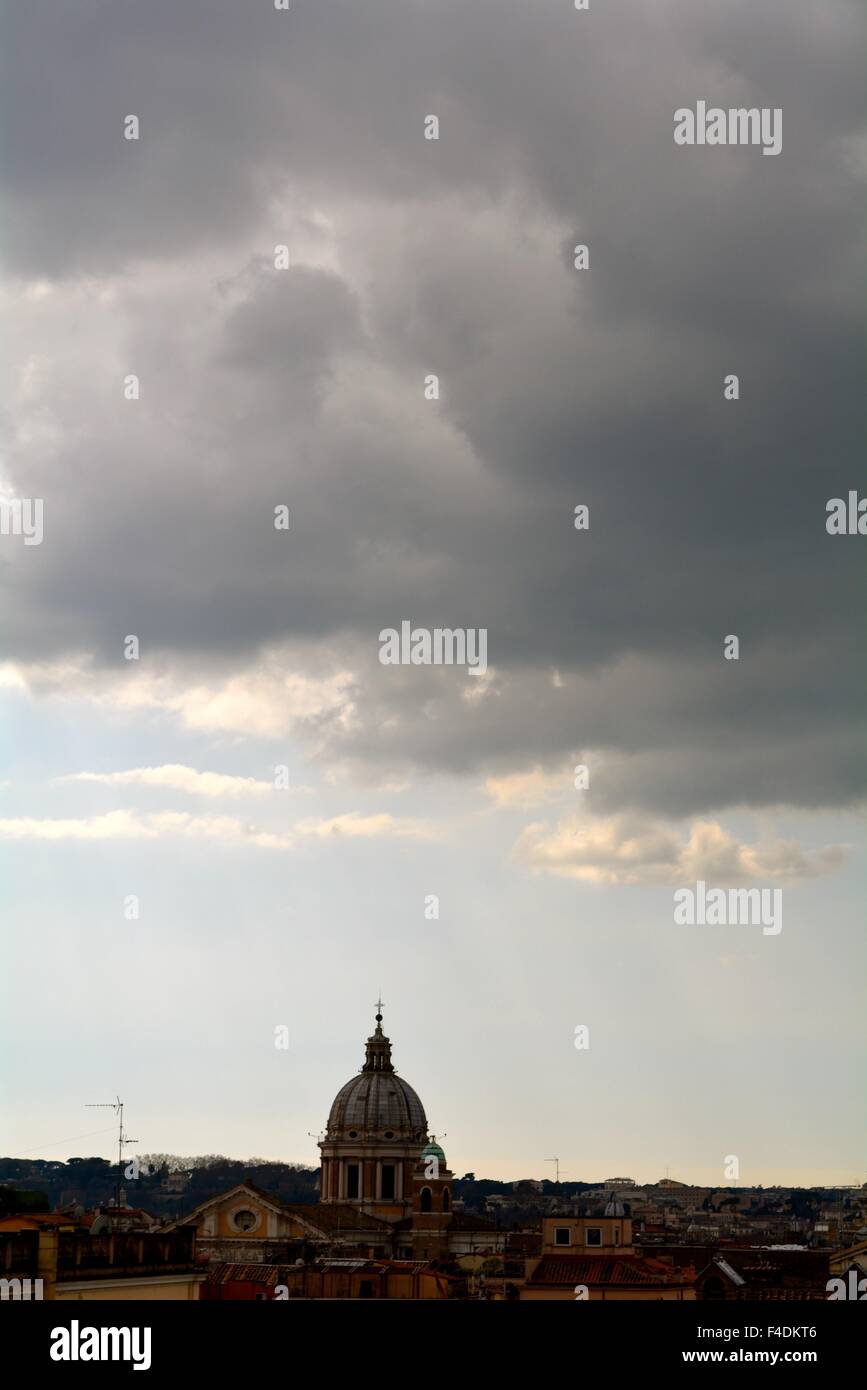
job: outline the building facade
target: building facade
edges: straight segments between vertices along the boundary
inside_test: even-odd
[[[624,1215],[622,1204],[612,1200],[601,1215],[581,1217],[567,1215],[542,1218],[541,1256],[527,1261],[527,1278],[519,1293],[522,1301],[556,1300],[609,1301],[622,1300],[691,1301],[695,1299],[695,1269],[672,1268],[659,1260],[643,1256],[633,1245],[631,1218]]]

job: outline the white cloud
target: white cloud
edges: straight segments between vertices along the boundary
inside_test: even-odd
[[[141,690],[131,689],[122,703],[161,706],[179,714],[188,729],[272,737],[288,734],[299,722],[333,718],[344,724],[352,717],[353,707],[350,692],[355,680],[350,672],[339,672],[320,678],[285,673],[276,668],[280,659],[275,657],[262,666],[232,677],[215,686],[200,684],[176,692],[153,685]]]
[[[426,838],[428,833],[418,822],[398,820],[385,812],[365,816],[352,812],[325,819],[308,819],[287,830],[261,828],[230,816],[196,816],[186,812],[164,811],[145,815],[132,810],[117,810],[103,815],[79,818],[0,818],[0,840],[85,841],[184,839],[213,840],[226,845],[246,844],[268,849],[291,850],[297,846],[297,836],[323,839],[332,835],[371,839],[392,836]]]
[[[109,773],[82,772],[57,778],[57,782],[89,782],[112,786],[138,785],[171,789],[209,798],[244,795],[265,795],[273,790],[272,782],[211,772],[200,772],[182,764],[167,764],[156,767],[147,767]]]
[[[166,711],[176,716],[184,727],[200,732],[234,734],[267,738],[288,735],[302,725],[320,725],[331,721],[344,728],[351,723],[355,710],[353,699],[356,677],[348,670],[300,674],[298,653],[279,647],[262,654],[253,665],[230,676],[215,675],[212,680],[190,682],[181,667],[155,674],[148,670],[125,670],[117,676],[96,668],[87,656],[56,663],[6,663],[0,667],[0,687],[19,689],[32,695],[88,699],[99,707],[124,711],[143,710]]]
[[[714,822],[695,822],[681,858],[680,873],[687,878],[703,878],[726,883],[748,880],[793,879],[818,876],[833,871],[841,865],[849,851],[845,845],[827,846],[811,854],[795,842],[778,839],[767,839],[753,845],[738,842]]]
[[[701,878],[719,884],[794,879],[829,873],[842,863],[847,851],[845,846],[829,846],[811,854],[793,841],[774,840],[751,844],[738,841],[713,822],[694,822],[685,843],[670,827],[638,817],[583,818],[575,817],[563,819],[552,829],[547,823],[535,823],[525,828],[514,847],[514,856],[531,869],[588,882],[615,884],[650,884],[681,883]]]
[[[85,818],[33,818],[27,817],[0,819],[0,839],[11,840],[44,840],[49,841],[131,839],[154,838],[158,832],[134,812],[123,810],[116,810],[105,815]]]
[[[572,782],[567,770],[549,773],[538,767],[529,772],[513,773],[498,777],[489,777],[484,784],[484,789],[498,807],[507,808],[515,807],[525,809],[540,805],[571,789]]]

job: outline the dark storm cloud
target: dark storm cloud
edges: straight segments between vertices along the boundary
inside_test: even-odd
[[[19,493],[46,497],[46,544],[8,564],[18,600],[5,625],[7,649],[26,660],[90,650],[110,668],[128,630],[188,673],[249,665],[263,645],[285,642],[299,664],[349,666],[358,676],[356,719],[328,732],[326,752],[382,768],[506,769],[594,747],[611,753],[611,777],[594,792],[602,808],[631,804],[678,814],[736,804],[844,805],[864,795],[858,539],[825,535],[825,500],[857,485],[862,429],[855,292],[862,271],[864,138],[857,7],[848,3],[697,6],[639,3],[578,15],[564,4],[303,4],[289,15],[229,4],[33,4],[5,21],[11,131],[3,161],[8,271],[57,281],[56,301],[115,276],[116,298],[106,309],[78,298],[68,338],[40,305],[29,311],[26,351],[54,363],[41,408],[57,423],[56,443],[34,448],[31,429],[12,446],[10,470]],[[420,625],[487,626],[494,676],[488,694],[467,701],[458,673],[379,667],[376,634],[408,617]],[[783,107],[783,153],[674,147],[672,111],[701,97],[724,104]],[[336,249],[335,267],[297,263],[294,242]],[[117,382],[134,369],[144,382],[141,402],[122,402]],[[276,502],[291,506],[291,536],[275,534],[269,520]],[[441,375],[442,401],[424,403],[420,383],[429,371]],[[733,631],[743,640],[740,664],[722,661],[722,638]],[[138,146],[120,138],[128,111],[143,118]],[[270,268],[274,243],[294,249],[291,271]],[[571,269],[574,242],[590,244],[591,270]],[[742,400],[722,400],[725,373],[741,375]],[[591,532],[572,529],[575,503],[591,505]],[[421,138],[429,111],[443,122],[439,143]]]

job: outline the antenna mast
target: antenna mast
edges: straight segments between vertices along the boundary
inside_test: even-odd
[[[118,1174],[115,1192],[115,1204],[117,1210],[120,1206],[120,1193],[123,1159],[123,1147],[140,1141],[125,1134],[123,1128],[123,1103],[118,1096],[114,1103],[87,1103],[84,1108],[111,1108],[119,1117],[118,1148]]]

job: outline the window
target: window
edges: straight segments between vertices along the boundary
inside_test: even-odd
[[[359,1189],[360,1168],[358,1163],[348,1163],[346,1167],[346,1194],[347,1198],[358,1198],[360,1194]]]
[[[587,1227],[585,1237],[587,1246],[602,1246],[602,1233],[601,1228]]]
[[[432,1193],[430,1187],[424,1187],[421,1192],[420,1209],[422,1213],[431,1212],[432,1208]]]
[[[393,1199],[395,1195],[395,1165],[383,1163],[381,1170],[381,1198],[385,1200]]]
[[[558,1246],[567,1246],[571,1245],[571,1228],[565,1227],[556,1227],[554,1234],[554,1243]]]
[[[449,1191],[447,1188],[443,1190],[442,1199],[442,1207],[444,1212],[448,1212],[450,1209],[450,1196]]]
[[[620,1228],[614,1228],[614,1245],[616,1246],[620,1244]]]
[[[253,1211],[244,1209],[238,1211],[233,1214],[233,1223],[236,1229],[240,1231],[245,1232],[252,1230],[257,1224],[257,1216]]]
[[[384,1132],[384,1137],[389,1140],[394,1138],[394,1131],[388,1130]]]
[[[359,1297],[364,1298],[370,1298],[374,1297],[374,1286],[372,1280],[362,1279],[360,1283]]]
[[[358,1137],[358,1130],[349,1130],[349,1137],[353,1139]]]

